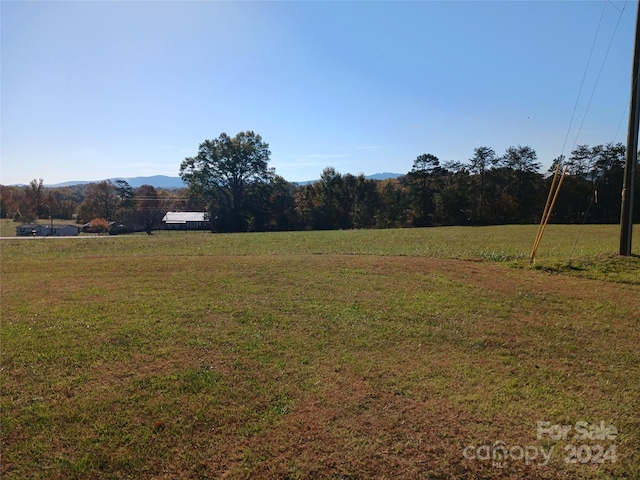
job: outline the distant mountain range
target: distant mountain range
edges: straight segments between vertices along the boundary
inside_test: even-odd
[[[374,180],[382,180],[396,178],[402,176],[403,174],[394,173],[388,172],[381,172],[383,173],[378,173],[371,175],[366,175],[364,178]],[[293,182],[299,185],[311,184],[316,182],[320,179],[316,179],[314,180],[305,181],[299,182]]]
[[[132,188],[137,188],[143,185],[150,185],[159,188],[173,189],[186,187],[181,178],[162,175],[156,175],[154,176],[143,176],[128,178],[120,177],[105,179],[114,182],[117,180],[125,180]],[[50,185],[45,185],[48,187],[64,187],[94,183],[98,183],[105,180],[97,180],[95,181],[71,181]]]
[[[387,172],[381,172],[383,173],[378,173],[371,175],[365,176],[365,178],[375,180],[383,180],[393,178],[397,178],[404,175],[404,174],[395,173]]]
[[[132,188],[137,188],[143,185],[150,185],[156,188],[172,189],[185,188],[186,186],[180,177],[173,177],[161,175],[143,176],[128,178],[119,177],[107,179],[112,182],[119,180],[125,180]],[[105,180],[98,180],[94,181],[71,181],[44,186],[53,188],[60,187],[67,187],[77,185],[81,185],[93,183],[98,183]],[[403,174],[383,172],[370,175],[364,177],[368,179],[379,180],[401,177]],[[294,182],[303,185],[313,183],[319,180],[311,180],[302,182]]]

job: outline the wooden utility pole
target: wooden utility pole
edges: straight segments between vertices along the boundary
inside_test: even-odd
[[[640,74],[640,1],[637,7],[637,13],[631,89],[631,95],[625,166],[622,192],[621,211],[621,230],[619,255],[631,256],[632,244],[634,180],[637,166],[638,140],[638,134],[640,123],[640,111],[639,107],[640,95],[640,84],[639,80]]]

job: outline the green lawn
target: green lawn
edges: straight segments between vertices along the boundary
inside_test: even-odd
[[[21,224],[8,219],[0,219],[0,237],[12,237],[16,236],[16,227]]]
[[[235,234],[226,235],[170,233],[124,237],[4,240],[0,244],[2,343],[1,388],[2,476],[9,479],[180,478],[586,478],[640,478],[640,332],[640,256],[616,257],[618,226],[549,226],[532,269],[528,259],[538,226]],[[618,429],[615,438],[578,438],[576,427],[599,428],[600,424]],[[538,422],[571,427],[567,438],[537,437]],[[483,454],[502,441],[508,458],[485,459]],[[542,452],[552,452],[545,464]]]

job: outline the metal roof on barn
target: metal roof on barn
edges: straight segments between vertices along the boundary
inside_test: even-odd
[[[208,220],[205,218],[206,212],[167,212],[162,221],[168,224],[180,224],[190,222],[205,222]]]

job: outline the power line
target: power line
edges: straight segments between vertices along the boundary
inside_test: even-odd
[[[577,143],[583,126],[589,111],[590,106],[598,86],[599,81],[602,73],[612,45],[614,39],[622,18],[622,16],[626,7],[626,3],[625,6],[620,13],[618,20],[616,24],[603,59],[588,103],[584,113],[583,118],[577,133],[576,138],[572,147],[572,151],[574,149]],[[605,7],[609,2],[605,0]]]
[[[628,2],[625,2],[622,9],[609,0],[605,0],[589,55],[579,90],[563,145],[561,156],[564,156],[565,150],[580,99],[593,54],[606,8],[608,4],[612,5],[620,14],[607,48],[594,86],[573,144],[572,151],[575,149],[585,121],[596,90],[614,38]],[[594,202],[594,196],[591,196],[588,206],[583,216],[583,225],[586,223],[589,213]],[[595,187],[594,194],[596,194],[599,184],[604,172],[601,172],[595,183]],[[577,236],[572,250],[570,254],[570,262],[577,245],[579,236]],[[624,118],[624,114],[618,126],[614,139],[617,138],[618,132]]]
[[[625,5],[621,10],[613,1],[609,0],[608,1],[608,3],[614,7],[614,8],[620,12],[623,12],[626,7],[626,3],[625,1]]]
[[[629,104],[630,102],[628,101],[625,106],[625,110],[621,116],[620,121],[616,130],[615,134],[613,138],[613,142],[615,143],[625,118],[627,115],[629,111]]]
[[[568,128],[561,152],[561,156],[564,156],[566,145],[568,140],[575,116],[580,99],[591,61],[593,54],[604,15],[606,8],[607,1],[605,0],[599,21],[596,30],[594,38],[589,54],[587,62],[576,100],[573,110]]]

